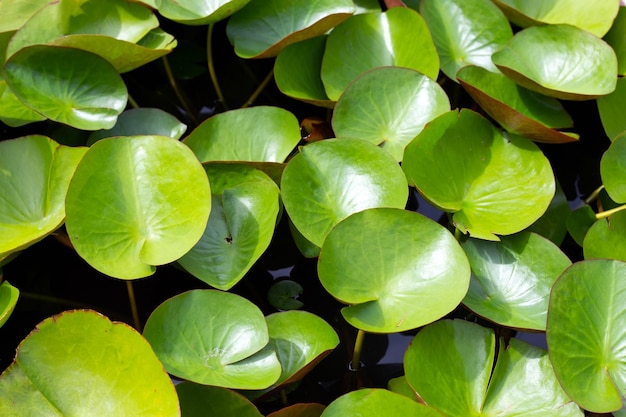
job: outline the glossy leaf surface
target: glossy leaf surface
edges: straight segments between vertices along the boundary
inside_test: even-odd
[[[244,298],[234,294],[213,290],[193,290],[178,295],[164,302],[153,311],[144,327],[144,335],[169,373],[200,384],[242,389],[264,389],[274,383],[281,375],[281,367],[274,351],[270,349],[263,349],[269,341],[268,331],[265,319],[258,307]]]
[[[250,0],[158,0],[158,7],[159,13],[168,19],[189,25],[205,25],[215,23],[225,19],[238,11],[246,5]]]
[[[193,275],[214,287],[223,290],[231,289],[245,274],[268,247],[273,235],[279,208],[279,191],[277,185],[265,174],[251,167],[243,165],[213,163],[204,166],[211,185],[212,199],[212,208],[203,235],[190,251],[178,260],[179,264]]]
[[[620,260],[626,262],[626,211],[619,211],[606,218],[597,220],[589,229],[586,234],[582,245],[585,259],[603,258]]]
[[[414,70],[395,67],[385,67],[366,72],[351,83],[341,96],[335,107],[332,122],[333,129],[337,137],[352,137],[366,140],[380,146],[389,153],[398,161],[402,160],[405,146],[421,131],[426,123],[451,109],[447,95],[436,82]]]
[[[626,75],[626,8],[626,4],[621,3],[618,13],[609,32],[604,36],[604,40],[614,49],[618,59],[618,75]]]
[[[406,179],[396,161],[388,154],[371,143],[354,139],[332,139],[312,143],[301,148],[300,153],[291,159],[284,171],[281,184],[282,200],[291,220],[304,237],[317,246],[321,246],[326,236],[333,226],[353,213],[375,207],[391,207],[404,208],[408,195]]]
[[[505,75],[524,87],[552,97],[567,100],[587,100],[611,93],[615,89],[617,77],[617,60],[613,49],[600,39],[585,31],[569,25],[550,25],[532,27],[517,33],[504,48],[493,54],[492,60]]]
[[[611,93],[605,96],[599,97],[597,100],[597,105],[600,117],[606,134],[612,142],[614,141],[618,135],[626,130],[626,120],[623,116],[623,111],[626,106],[626,78],[621,78],[617,80],[616,89]]]
[[[474,237],[490,240],[497,240],[496,234],[511,234],[523,230],[539,218],[546,210],[555,192],[554,178],[549,162],[537,146],[527,139],[511,134],[504,134],[496,129],[485,119],[472,111],[464,109],[447,113],[430,122],[420,134],[407,146],[403,162],[403,168],[411,184],[416,186],[419,192],[436,206],[453,214],[453,221],[456,227]]]
[[[620,203],[626,203],[626,133],[617,136],[609,148],[604,154],[601,160],[600,167],[600,171],[603,183],[607,192],[613,201]]]
[[[19,296],[19,290],[15,287],[11,285],[8,281],[3,281],[0,285],[0,328],[6,322],[11,315],[17,303]],[[1,277],[1,271],[0,273],[0,279]]]
[[[469,264],[465,255],[453,236],[443,227],[420,214],[399,209],[381,208],[368,210],[354,214],[335,226],[326,239],[322,248],[318,264],[318,273],[322,284],[331,295],[350,306],[342,309],[342,315],[353,326],[369,332],[392,333],[417,328],[440,318],[457,307],[467,292],[470,274]]]
[[[176,385],[176,391],[180,402],[181,416],[188,417],[225,416],[250,417],[263,417],[256,407],[242,395],[226,388],[196,384],[191,382],[186,381]]]
[[[0,80],[0,121],[11,127],[17,127],[25,125],[32,122],[41,121],[47,118],[26,106],[19,100],[7,85],[5,80]]]
[[[185,144],[191,148],[201,162],[214,161],[247,161],[270,162],[283,162],[300,140],[299,124],[294,115],[288,111],[277,107],[260,106],[249,108],[234,110],[218,114],[208,119],[200,125],[184,140]]]
[[[331,403],[322,413],[321,417],[343,417],[351,415],[357,415],[361,417],[375,417],[384,415],[393,416],[420,417],[441,417],[443,416],[431,407],[418,403],[398,394],[382,389],[360,389],[343,395]]]
[[[591,260],[577,263],[565,271],[553,287],[549,305],[547,339],[550,357],[559,380],[566,392],[584,409],[598,413],[616,411],[623,407],[626,382],[626,333],[623,324],[626,319],[626,263],[614,260]]]
[[[248,5],[230,19],[227,28],[228,37],[234,45],[236,54],[243,58],[264,58],[276,56],[281,49],[292,43],[322,35],[352,15],[355,11],[354,4],[348,0],[321,0],[314,2],[303,0],[252,0]]]
[[[396,7],[380,13],[368,13],[353,16],[338,26],[329,34],[322,64],[321,76],[328,97],[336,101],[349,83],[365,71],[382,66],[399,66],[416,70],[432,79],[436,79],[439,71],[439,59],[428,28],[420,15],[409,8]]]
[[[545,331],[549,295],[552,285],[564,270],[571,265],[570,259],[551,242],[541,236],[526,232],[510,236],[503,236],[500,242],[492,242],[476,239],[469,239],[462,246],[468,256],[472,270],[472,277],[468,293],[462,302],[477,314],[501,325],[509,327]]]
[[[14,362],[0,377],[0,415],[12,415],[29,416],[36,415],[59,416],[102,416],[106,415],[125,416],[180,416],[177,397],[173,385],[148,343],[136,331],[125,324],[113,322],[93,311],[74,311],[62,313],[41,322],[20,345]]]
[[[136,136],[104,139],[94,144],[88,151],[78,167],[69,188],[66,203],[67,218],[66,223],[68,234],[77,252],[94,268],[113,277],[128,279],[144,277],[154,273],[155,266],[172,262],[184,255],[200,238],[207,222],[211,205],[210,188],[206,174],[191,151],[175,139],[159,136]]]
[[[8,32],[15,31],[21,27],[25,22],[41,8],[47,4],[49,0],[3,0],[0,4],[0,32]]]

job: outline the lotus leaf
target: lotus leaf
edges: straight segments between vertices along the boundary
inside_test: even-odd
[[[11,127],[19,127],[33,122],[45,120],[45,117],[24,105],[7,86],[6,81],[0,79],[0,121]]]
[[[11,315],[17,303],[19,296],[19,290],[15,287],[11,285],[8,281],[3,281],[0,285],[0,327],[6,322]],[[0,274],[0,281],[1,279],[1,272]]]
[[[626,37],[624,36],[626,33],[626,9],[626,5],[622,3],[614,22],[611,28],[604,38],[604,40],[615,50],[618,60],[618,75],[626,75]]]
[[[383,415],[394,416],[417,417],[444,417],[431,407],[412,401],[401,395],[382,389],[360,389],[362,390],[353,391],[340,397],[331,403],[324,411],[320,417],[342,417],[350,415],[364,417],[375,417]]]
[[[250,417],[263,417],[256,407],[242,395],[226,388],[202,385],[186,381],[176,385],[176,391],[179,398],[181,410],[181,414],[186,417],[227,416]]]
[[[626,78],[618,78],[616,89],[611,93],[605,96],[599,97],[597,100],[597,105],[601,120],[606,134],[612,142],[614,141],[620,133],[626,131],[626,121],[623,116],[623,110],[626,106]]]
[[[611,215],[607,218],[597,220],[589,229],[584,237],[583,246],[584,255],[585,259],[604,258],[621,260],[626,262],[626,211],[621,211]]]
[[[246,5],[250,0],[157,0],[159,13],[168,19],[189,25],[203,25],[212,24],[225,19],[238,11]]]
[[[48,4],[49,0],[3,0],[0,4],[0,32],[10,32],[15,31],[28,21],[29,18],[33,15],[41,8]]]
[[[617,136],[607,151],[603,155],[600,165],[600,171],[605,188],[612,200],[619,203],[626,203],[626,133]]]
[[[323,405],[314,403],[301,403],[299,404],[295,404],[270,414],[266,417],[320,417],[323,412],[325,408]]]

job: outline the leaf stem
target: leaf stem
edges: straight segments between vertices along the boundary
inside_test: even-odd
[[[626,210],[626,204],[623,205],[609,210],[598,212],[596,215],[596,219],[601,219],[606,218],[620,211]]]
[[[241,107],[242,108],[246,108],[250,106],[256,99],[267,85],[272,78],[273,78],[274,72],[273,67],[272,69],[262,82],[259,85],[249,98]]]
[[[128,101],[132,108],[136,109],[140,107],[138,104],[130,94],[128,94]]]
[[[462,235],[460,230],[458,229],[460,228],[455,227],[454,232],[454,236],[457,241],[460,242],[461,240]]]
[[[187,114],[187,115],[194,124],[197,124],[197,120],[188,102],[179,88],[174,77],[170,67],[169,62],[166,56],[161,57],[165,69],[168,80],[178,99]]]
[[[360,361],[362,350],[365,333],[363,330],[359,329],[356,337],[351,365],[351,369],[354,371],[358,371],[360,368]]]
[[[589,204],[598,198],[599,193],[604,189],[604,185],[602,185],[599,187],[590,194],[584,201],[585,204]]]
[[[136,330],[141,331],[141,323],[139,317],[136,301],[134,293],[134,289],[131,281],[126,281],[127,290],[129,298],[130,304],[133,320],[134,326]]]
[[[213,23],[208,26],[207,43],[207,50],[208,68],[211,80],[217,96],[225,110],[229,110],[223,94],[216,75],[215,71],[213,55],[212,50],[212,41],[214,25]]]

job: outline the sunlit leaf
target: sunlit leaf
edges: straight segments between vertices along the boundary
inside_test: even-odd
[[[11,285],[8,281],[3,281],[0,285],[0,327],[5,323],[11,315],[17,303],[19,296],[19,290],[15,287]],[[1,271],[0,273],[0,280],[1,278]]]
[[[158,9],[160,14],[170,20],[189,25],[206,25],[218,22],[225,19],[238,11],[246,5],[250,0],[158,0]]]
[[[428,406],[418,403],[398,394],[382,389],[368,389],[370,388],[352,391],[338,398],[329,405],[322,414],[321,417],[343,417],[351,415],[357,415],[361,417],[376,417],[384,415],[393,416],[420,417],[442,417],[442,415],[432,408]]]
[[[252,417],[263,417],[256,407],[248,400],[240,394],[231,390],[224,388],[197,384],[187,381],[176,384],[176,390],[180,403],[182,417],[191,417],[222,416]]]
[[[584,259],[604,258],[620,260],[626,262],[626,211],[619,211],[606,218],[597,220],[589,229],[586,234],[583,243]]]

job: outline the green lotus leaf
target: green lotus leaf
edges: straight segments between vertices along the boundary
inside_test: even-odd
[[[300,140],[300,131],[298,122],[294,115],[288,111],[277,107],[261,106],[249,108],[234,110],[218,114],[206,120],[187,136],[184,143],[191,148],[201,162],[216,161],[246,161],[269,162],[283,162]]]
[[[426,327],[417,334],[405,354],[404,365],[407,380],[422,400],[448,417],[471,417],[526,416],[582,417],[583,413],[568,397],[558,383],[546,352],[513,338],[505,350],[502,341],[497,363],[494,368],[496,343],[493,331],[472,323],[459,320],[442,320]]]
[[[320,0],[313,2],[305,0],[252,0],[249,4],[231,18],[227,26],[227,35],[234,47],[237,55],[243,58],[265,58],[275,56],[287,45],[324,34],[352,15],[355,10],[353,2],[349,0]]]
[[[321,76],[328,98],[336,101],[351,81],[364,72],[380,66],[396,66],[410,68],[416,70],[432,79],[436,79],[439,71],[439,59],[428,28],[420,15],[410,8],[394,7],[384,12],[355,15],[338,26],[329,34],[322,63]]]
[[[393,392],[400,394],[415,401],[420,402],[413,389],[408,383],[405,375],[399,377],[390,379],[388,383],[388,389]]]
[[[601,160],[600,167],[601,176],[607,192],[611,199],[618,203],[626,203],[626,131],[625,134],[621,134],[616,137],[610,147],[604,154]]]
[[[186,381],[176,385],[176,390],[180,402],[181,414],[186,417],[227,416],[250,417],[263,417],[257,408],[248,400],[240,394],[231,390],[220,387],[201,385]]]
[[[360,76],[347,87],[337,103],[333,115],[332,124],[335,134],[339,137],[351,137],[363,139],[378,145],[388,152],[398,161],[402,160],[405,146],[421,131],[426,123],[451,109],[447,95],[436,82],[414,70],[396,67],[385,67],[369,71]]]
[[[594,413],[604,413],[618,410],[624,406],[626,379],[626,333],[623,324],[626,319],[626,263],[615,260],[589,260],[576,263],[565,271],[553,287],[550,299],[547,328],[547,340],[551,362],[561,384],[570,397],[583,408]]]
[[[585,204],[571,212],[567,220],[567,227],[570,235],[578,245],[583,246],[584,239],[589,229],[597,220],[595,213],[589,205]]]
[[[318,264],[318,273],[322,284],[329,293],[342,302],[351,305],[342,309],[342,315],[352,326],[366,331],[380,333],[393,333],[413,329],[432,322],[444,316],[458,306],[468,290],[470,271],[468,260],[460,246],[451,234],[443,227],[418,213],[392,208],[377,208],[355,213],[335,226],[324,242]]]
[[[536,233],[550,240],[558,246],[562,244],[567,234],[567,223],[571,210],[567,198],[557,181],[555,194],[546,212],[534,223],[525,230]]]
[[[580,137],[574,133],[560,132],[554,129],[573,127],[573,121],[558,100],[540,94],[522,87],[503,75],[491,72],[475,66],[466,66],[457,73],[457,80],[479,105],[505,129],[510,132],[524,136],[538,142],[551,143],[563,143],[575,141]]]
[[[470,2],[461,0],[423,0],[420,6],[420,12],[430,30],[441,61],[441,69],[450,79],[455,80],[458,70],[468,65],[474,65],[493,72],[498,71],[491,60],[491,55],[504,46],[513,35],[512,30],[507,20],[499,9],[490,0],[475,0]]]
[[[289,228],[293,239],[298,249],[303,256],[307,258],[318,258],[320,251],[320,247],[314,244],[303,236],[298,229],[294,225],[290,218],[289,220]]]
[[[496,5],[500,7],[511,22],[521,27],[525,27],[533,25],[554,24],[567,24],[578,27],[594,34],[599,37],[604,36],[612,25],[620,4],[619,0],[562,0],[540,1],[510,0],[493,0]]]
[[[111,137],[95,143],[85,155],[78,167],[68,190],[66,201],[66,226],[68,234],[78,254],[97,270],[114,277],[125,279],[145,277],[155,272],[155,266],[175,261],[189,251],[200,238],[207,222],[211,206],[210,189],[206,173],[193,154],[186,146],[174,139],[160,136]]]
[[[105,138],[117,136],[150,135],[157,135],[170,137],[179,140],[186,130],[187,126],[179,121],[177,118],[162,110],[155,108],[137,108],[125,111],[119,116],[115,125],[110,129],[96,131],[91,133],[86,144],[91,145],[97,141]]]
[[[618,59],[618,74],[623,76],[626,75],[626,8],[623,3],[621,6],[611,28],[608,33],[604,36],[604,40],[614,49]]]
[[[238,11],[246,5],[250,0],[158,0],[158,9],[160,14],[167,19],[188,25],[206,25],[215,23],[225,19]]]
[[[5,32],[10,32],[15,31],[23,25],[40,9],[49,3],[49,0],[3,0],[0,4],[0,33]]]
[[[0,79],[0,121],[1,121],[11,127],[17,127],[25,125],[32,122],[41,121],[47,118],[25,106],[7,86],[6,81]]]
[[[462,303],[479,315],[499,324],[507,327],[545,331],[549,296],[552,285],[564,270],[572,264],[569,259],[555,244],[540,236],[526,231],[512,236],[503,236],[500,242],[492,242],[476,239],[469,239],[462,245],[471,264],[472,275],[468,292]]]
[[[3,63],[6,61],[6,50],[8,46],[8,44],[11,38],[14,34],[15,32],[13,31],[11,32],[3,32],[5,33],[0,32],[0,62]]]
[[[623,116],[623,110],[626,105],[626,78],[618,78],[616,89],[611,93],[605,96],[599,97],[597,100],[597,105],[602,124],[606,134],[612,142],[614,141],[618,135],[626,130],[626,121]]]
[[[327,36],[320,36],[288,45],[277,56],[274,68],[274,76],[277,87],[286,95],[315,105],[332,108],[334,104],[327,96],[320,75],[322,60],[326,43]]]
[[[419,192],[435,206],[452,213],[455,226],[463,232],[482,239],[497,240],[496,234],[505,235],[521,231],[537,220],[546,210],[555,193],[555,181],[549,162],[536,145],[529,140],[512,134],[504,134],[496,129],[485,119],[473,111],[464,109],[444,114],[429,123],[425,128],[406,148],[403,163],[403,168],[411,184],[416,186]]]
[[[322,414],[325,408],[323,405],[314,403],[299,403],[282,409],[272,413],[266,417],[320,417]]]
[[[398,394],[382,389],[376,389],[366,388],[347,393],[333,401],[324,411],[320,417],[337,417],[354,416],[365,417],[392,416],[421,417],[444,417],[432,407],[418,403]]]
[[[204,165],[212,188],[212,207],[208,222],[202,236],[192,249],[178,260],[179,264],[197,278],[218,289],[227,290],[233,287],[245,274],[268,247],[273,235],[279,208],[279,191],[277,185],[265,174],[251,167],[243,165],[213,163]]]
[[[408,189],[405,177],[395,160],[388,154],[376,146],[363,140],[351,139],[330,139],[311,143],[301,148],[300,153],[290,160],[284,171],[281,184],[282,199],[290,219],[303,236],[317,246],[321,246],[331,228],[351,214],[370,208],[379,207],[389,207],[404,208],[408,197]]]
[[[257,306],[237,295],[215,290],[192,290],[176,296],[164,302],[153,311],[144,327],[144,335],[169,373],[196,383],[241,389],[264,389],[276,382],[281,373],[281,366],[273,350],[265,348],[269,341],[268,329],[263,315]]]
[[[0,377],[0,415],[9,416],[127,416],[180,416],[179,405],[174,386],[148,343],[136,331],[125,324],[113,322],[93,311],[73,311],[60,314],[42,321],[22,342],[18,348],[15,360]]]
[[[5,323],[11,315],[17,303],[19,296],[19,290],[15,287],[11,285],[8,281],[3,281],[0,285],[0,327]],[[1,270],[0,272],[0,280],[1,278]]]
[[[517,33],[504,48],[492,55],[492,60],[501,72],[522,86],[548,96],[566,100],[587,100],[611,93],[616,88],[617,72],[617,58],[612,48],[603,41],[590,33],[569,25],[532,26]]]
[[[27,47],[12,55],[3,68],[2,74],[12,92],[28,107],[54,121],[64,123],[79,129],[92,130],[111,128],[126,105],[127,99],[127,91],[123,81],[115,69],[104,59],[91,53],[71,48],[39,45]]]
[[[303,292],[303,287],[295,281],[289,280],[282,280],[274,283],[268,291],[267,298],[269,303],[275,308],[283,311],[292,310],[296,310],[301,308],[305,305],[301,301],[297,299]]]
[[[597,220],[589,229],[584,238],[583,245],[584,259],[603,258],[620,260],[626,262],[626,211],[619,211],[606,218]]]
[[[64,146],[45,136],[34,135],[0,142],[0,236],[0,259],[12,252],[23,249],[40,240],[61,226],[65,218],[65,198],[70,181],[79,162],[87,150],[86,148],[75,148]]]

